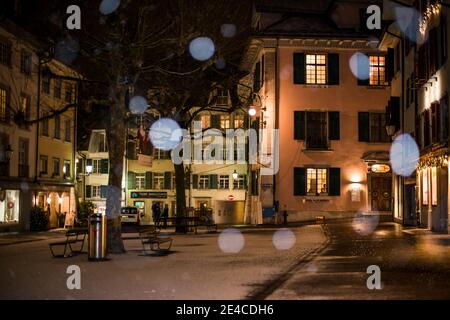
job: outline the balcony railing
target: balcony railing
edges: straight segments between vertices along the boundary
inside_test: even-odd
[[[19,165],[19,172],[18,176],[20,177],[24,177],[28,178],[29,176],[29,166],[27,165]]]

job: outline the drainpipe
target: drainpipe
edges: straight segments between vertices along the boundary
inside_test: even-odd
[[[36,129],[36,136],[35,167],[35,177],[34,181],[37,185],[38,181],[39,153],[39,131],[40,125],[39,127],[40,122],[38,121],[37,120]],[[37,119],[39,119],[40,115],[40,102],[41,82],[41,68],[42,64],[41,62],[41,58],[38,53],[38,76],[37,91],[38,89],[37,96]]]
[[[279,52],[278,47],[279,49],[279,38],[276,39],[275,58],[275,74],[274,78],[275,84],[275,128],[277,131],[279,127],[279,87]],[[273,179],[273,200],[275,206],[276,198],[276,175],[274,172]],[[273,147],[272,148],[272,155],[274,155],[272,160],[274,161],[274,157],[278,159],[275,161],[279,161],[279,154],[274,152]],[[280,210],[280,204],[277,209]],[[272,135],[272,138],[274,138],[274,135]],[[277,140],[280,141],[280,139]]]

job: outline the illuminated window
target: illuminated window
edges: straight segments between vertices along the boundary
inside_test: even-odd
[[[326,84],[326,55],[322,54],[306,54],[306,84]]]
[[[139,190],[144,189],[145,189],[145,173],[137,173],[135,176],[135,188]]]
[[[0,89],[0,121],[6,121],[7,119],[7,92],[5,89],[1,88]]]
[[[437,186],[437,169],[436,167],[432,167],[431,170],[431,199],[432,205],[437,205],[437,195],[438,191]]]
[[[229,176],[227,175],[219,175],[218,188],[221,189],[229,189]]]
[[[201,126],[203,129],[206,128],[210,128],[211,126],[211,116],[209,115],[201,115],[201,119],[200,117],[201,122]]]
[[[161,190],[164,189],[164,173],[154,173],[153,176],[153,188],[157,190]]]
[[[234,117],[234,128],[244,128],[245,123],[244,125],[245,118],[243,114],[235,114]]]
[[[224,115],[220,115],[220,128],[222,129],[226,129],[230,128],[230,115],[228,114]]]
[[[237,179],[233,179],[233,189],[244,189],[245,185],[245,175],[243,175],[239,174]]]
[[[369,84],[372,85],[384,85],[386,84],[385,77],[385,57],[383,56],[369,56],[370,66],[370,77]]]
[[[92,198],[100,198],[101,196],[101,189],[99,185],[98,186],[94,186],[93,184],[92,189]]]
[[[424,169],[422,173],[422,204],[424,205],[428,205],[428,196],[429,192],[428,183],[428,169]]]
[[[327,169],[318,169],[308,168],[307,171],[307,195],[324,195],[328,194],[328,188]]]

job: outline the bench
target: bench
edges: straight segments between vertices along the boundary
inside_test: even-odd
[[[143,249],[143,255],[149,255],[148,251],[147,246],[149,247],[151,251],[162,252],[160,251],[165,251],[165,252],[169,251],[172,245],[173,239],[169,237],[160,237],[158,229],[154,226],[151,226],[140,229],[139,234],[141,241]],[[165,244],[163,243],[168,243],[168,247],[164,248],[161,248],[161,244]]]
[[[59,241],[50,243],[49,246],[51,253],[54,258],[59,258],[70,257],[76,254],[83,253],[84,244],[87,233],[87,228],[73,228],[75,229],[70,229],[65,233],[66,239],[63,241]],[[56,254],[54,250],[54,246],[64,246],[64,250],[62,254]],[[74,250],[73,245],[77,243],[81,243],[81,246],[79,250]]]

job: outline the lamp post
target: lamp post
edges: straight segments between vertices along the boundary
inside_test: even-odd
[[[232,174],[233,179],[236,180],[238,179],[238,174],[235,169],[234,172]]]

